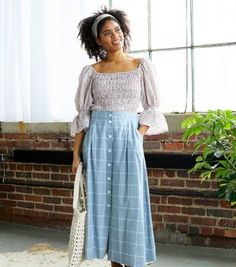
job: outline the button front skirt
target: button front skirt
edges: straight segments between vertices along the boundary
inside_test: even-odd
[[[85,246],[85,259],[103,258],[107,255],[108,260],[134,267],[144,267],[148,262],[152,262],[156,260],[156,254],[151,213],[147,172],[143,149],[143,140],[142,136],[138,131],[138,114],[131,112],[92,111],[89,128],[87,130],[84,139],[82,148],[87,192],[87,216]]]

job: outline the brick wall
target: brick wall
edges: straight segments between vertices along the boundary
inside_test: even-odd
[[[19,223],[65,229],[69,229],[72,217],[72,199],[74,175],[72,174],[70,165],[41,164],[13,162],[11,157],[13,149],[50,150],[64,150],[71,151],[72,141],[67,134],[59,134],[49,133],[35,134],[1,133],[0,138],[0,153],[7,154],[7,158],[0,168],[0,220]],[[236,248],[236,209],[232,209],[226,201],[217,199],[215,194],[217,186],[216,181],[207,181],[201,184],[198,174],[188,174],[187,170],[181,169],[166,169],[148,168],[152,214],[156,241],[189,245],[200,245],[231,248]],[[166,134],[145,138],[144,146],[145,152],[190,153],[194,143],[187,145],[181,140],[182,133]]]

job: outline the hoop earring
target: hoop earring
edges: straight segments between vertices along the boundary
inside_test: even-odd
[[[105,49],[101,46],[100,45],[99,52],[99,57],[102,59],[106,59],[107,57],[107,53]]]

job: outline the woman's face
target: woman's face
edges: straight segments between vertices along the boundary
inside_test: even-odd
[[[124,36],[122,31],[118,23],[113,20],[106,20],[100,32],[99,31],[99,36],[96,40],[98,44],[104,48],[107,52],[114,52],[119,50],[123,48],[124,38]]]

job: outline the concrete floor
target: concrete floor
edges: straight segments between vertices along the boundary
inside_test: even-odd
[[[153,264],[148,266],[153,267],[185,267],[189,266],[194,267],[236,267],[236,251],[232,250],[198,247],[187,247],[162,244],[157,244],[157,250],[158,260]],[[66,250],[69,238],[69,232],[49,229],[41,229],[28,226],[19,225],[0,222],[0,254],[6,252],[18,252],[23,251],[38,243],[48,243],[53,247]]]

